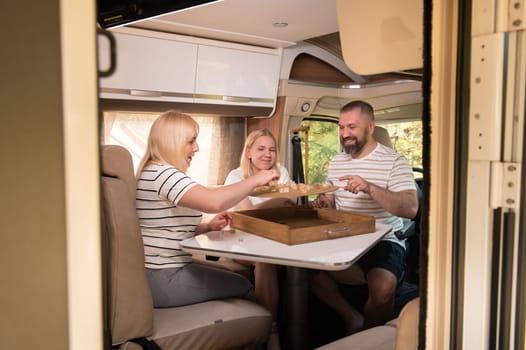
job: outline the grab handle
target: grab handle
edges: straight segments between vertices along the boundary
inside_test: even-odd
[[[116,43],[115,38],[112,33],[108,31],[101,28],[97,28],[97,34],[99,34],[104,36],[108,39],[110,46],[110,64],[107,70],[98,70],[98,73],[99,77],[106,77],[111,76],[114,72],[116,68],[116,49],[115,51]]]

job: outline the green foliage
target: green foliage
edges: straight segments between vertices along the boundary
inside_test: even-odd
[[[324,183],[328,164],[331,158],[338,153],[340,147],[339,143],[338,126],[336,122],[316,120],[304,120],[302,126],[309,126],[308,139],[308,150],[309,156],[308,169],[304,172],[309,183]],[[414,167],[422,167],[422,125],[420,121],[407,122],[381,125],[388,130],[394,149],[405,156],[408,160],[410,165]],[[305,145],[304,134],[300,134],[302,142],[301,146],[303,159],[305,159]]]
[[[408,160],[410,165],[414,167],[422,167],[422,123],[419,121],[415,121],[409,122],[381,125],[388,130],[391,139],[395,150],[406,157]]]
[[[302,123],[302,126],[309,126],[308,141],[309,162],[308,167],[308,183],[324,183],[327,169],[330,160],[339,150],[338,124],[332,122],[311,120],[307,120]],[[305,159],[305,143],[303,138],[302,140],[302,151],[303,159]]]

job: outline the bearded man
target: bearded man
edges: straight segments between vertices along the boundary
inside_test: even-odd
[[[338,313],[346,324],[347,335],[365,329],[386,323],[394,305],[394,299],[397,287],[404,277],[405,269],[405,240],[398,238],[396,233],[402,229],[403,225],[402,217],[413,218],[418,211],[418,199],[412,170],[406,158],[392,149],[377,142],[373,136],[375,125],[373,107],[365,101],[352,101],[341,108],[339,119],[339,136],[344,152],[333,157],[330,162],[327,174],[327,182],[340,187],[337,191],[319,196],[311,204],[316,208],[333,208],[373,216],[378,222],[391,225],[393,230],[388,234],[355,263],[362,270],[368,286],[368,298],[362,312],[358,312],[339,292],[335,279],[339,275],[318,271],[309,274],[309,285],[314,294]]]

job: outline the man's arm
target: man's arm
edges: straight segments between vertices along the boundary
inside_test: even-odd
[[[369,195],[387,211],[394,215],[411,219],[416,216],[418,209],[418,199],[416,190],[406,190],[398,192],[392,192],[372,184],[369,185]]]
[[[405,190],[397,192],[393,192],[371,183],[359,176],[347,175],[339,178],[340,181],[348,181],[343,189],[355,193],[362,192],[367,193],[381,206],[387,211],[396,216],[408,218],[412,218],[417,214],[418,208],[418,200],[416,190]]]

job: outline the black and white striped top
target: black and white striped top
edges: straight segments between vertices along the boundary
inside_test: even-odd
[[[202,219],[202,212],[193,209],[177,206],[180,199],[189,189],[197,184],[183,172],[172,166],[156,164],[151,164],[144,168],[137,183],[136,206],[143,240],[145,256],[145,264],[147,268],[157,269],[164,268],[182,267],[192,261],[191,255],[180,250],[180,240],[195,236],[195,229]]]
[[[330,162],[327,173],[327,182],[332,182],[334,185],[343,186],[347,183],[338,181],[338,178],[345,175],[359,175],[367,181],[387,190],[394,192],[406,190],[416,190],[412,169],[409,164],[406,158],[390,148],[378,143],[377,147],[368,155],[363,158],[357,159],[353,159],[351,155],[344,153],[339,154],[333,157]],[[391,233],[387,234],[383,239],[395,242],[405,247],[404,241],[400,241],[393,233],[403,228],[403,222],[401,218],[393,215],[384,209],[366,193],[360,192],[356,194],[340,189],[334,192],[336,208],[339,210],[351,211],[356,213],[374,216],[378,222],[392,225],[393,229]]]

